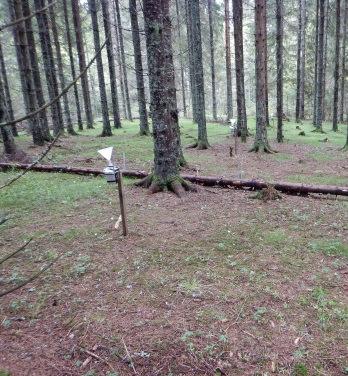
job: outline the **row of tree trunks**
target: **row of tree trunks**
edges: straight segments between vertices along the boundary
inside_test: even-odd
[[[341,15],[340,17],[341,5],[341,0],[336,0],[336,22],[335,45],[335,57],[334,80],[334,87],[333,110],[333,123],[332,127],[333,131],[338,132],[338,101],[339,89],[340,67],[340,32],[341,30],[340,25]]]
[[[260,190],[272,186],[277,190],[285,193],[294,194],[327,194],[348,196],[348,187],[341,186],[311,185],[296,183],[279,182],[269,183],[261,181],[251,180],[231,179],[212,176],[199,176],[182,174],[181,178],[192,183],[200,184],[205,186],[228,187],[240,189],[251,189]],[[67,173],[83,175],[91,175],[98,176],[103,175],[103,171],[99,169],[85,168],[80,168],[68,166],[36,165],[32,167],[32,171],[60,173]],[[122,170],[122,175],[126,177],[142,179],[149,176],[147,172],[143,171],[136,171]],[[29,165],[25,164],[17,164],[0,162],[0,169],[5,171],[9,169],[27,169]]]
[[[120,52],[122,68],[125,94],[127,113],[127,119],[131,121],[132,121],[132,114],[129,94],[128,81],[127,69],[126,64],[124,47],[123,32],[122,26],[120,9],[119,4],[119,0],[114,0],[116,15],[117,21],[118,33]]]
[[[75,80],[77,75],[76,74],[75,64],[73,51],[72,46],[72,40],[70,28],[70,24],[67,4],[67,0],[62,0],[63,4],[64,19],[66,30],[66,38],[68,49],[70,67],[72,79]],[[81,108],[78,89],[76,82],[73,87],[74,93],[75,102],[76,110],[76,115],[78,126],[78,128],[81,132],[83,129],[83,124],[81,112]]]
[[[138,20],[137,11],[137,7],[136,0],[129,0],[129,9],[131,21],[134,58],[135,68],[137,87],[138,103],[140,123],[140,135],[149,135],[150,133],[148,122],[146,103],[143,68],[142,62],[141,45]]]
[[[12,28],[14,37],[17,60],[20,76],[23,97],[26,110],[26,113],[34,112],[38,107],[36,92],[31,64],[30,62],[29,43],[28,43],[26,30],[24,22],[19,22]],[[28,121],[30,131],[33,139],[33,143],[36,145],[43,146],[45,139],[38,116],[33,116]],[[11,21],[13,22],[24,17],[20,0],[8,0],[9,12],[11,17]]]
[[[216,91],[215,58],[214,36],[213,27],[213,19],[212,4],[213,0],[208,0],[208,8],[209,30],[209,38],[210,52],[211,70],[211,74],[212,96],[212,108],[213,120],[217,122],[217,108]]]
[[[98,54],[96,60],[97,66],[97,70],[99,85],[99,89],[101,105],[102,112],[103,126],[101,136],[104,137],[111,136],[112,132],[109,117],[109,113],[105,83],[104,70],[103,65],[102,54]],[[88,0],[89,10],[91,15],[93,34],[95,54],[100,50],[100,41],[98,21],[96,6],[96,0]]]
[[[118,129],[121,128],[121,123],[119,109],[118,94],[116,78],[116,72],[115,61],[113,53],[114,48],[113,45],[112,31],[109,11],[108,4],[107,0],[101,0],[103,20],[104,29],[105,35],[107,39],[106,44],[109,72],[110,82],[111,96],[112,104],[113,120],[114,128]]]
[[[81,15],[80,8],[78,0],[71,0],[73,20],[75,32],[76,45],[78,56],[80,73],[84,70],[86,66],[86,61],[85,50],[83,42],[83,39],[81,23]],[[88,75],[86,74],[81,77],[81,83],[83,95],[84,104],[87,127],[89,129],[93,128],[93,116],[91,104],[90,93],[89,88]]]
[[[53,39],[55,48],[57,65],[59,78],[60,82],[60,89],[62,90],[66,87],[66,82],[63,65],[63,61],[61,51],[60,43],[58,33],[54,8],[53,6],[49,6],[49,13],[51,24]],[[70,135],[76,135],[76,132],[74,130],[70,110],[68,95],[66,92],[63,96],[63,102],[66,121],[66,125],[67,131]],[[49,3],[52,3],[52,0],[49,0]]]
[[[348,28],[348,0],[345,0],[344,15],[343,26],[343,30],[342,53],[342,70],[341,85],[340,89],[341,93],[340,110],[340,114],[339,116],[340,122],[344,122],[344,118],[345,108],[346,102],[345,83],[347,74],[346,69],[346,47]],[[347,113],[346,116],[347,117],[346,121],[348,122],[348,108],[346,108]]]

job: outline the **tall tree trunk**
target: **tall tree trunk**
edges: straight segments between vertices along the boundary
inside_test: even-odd
[[[180,12],[179,7],[178,0],[175,0],[176,10],[177,27],[178,33],[179,44],[180,64],[181,87],[182,89],[182,100],[184,117],[187,118],[186,94],[186,90],[185,77],[183,60],[182,41],[181,35],[180,18]]]
[[[231,53],[230,30],[230,13],[229,0],[224,0],[225,8],[225,33],[226,55],[225,54],[226,62],[226,90],[227,112],[227,121],[233,118],[233,109],[232,86],[232,78],[231,57]]]
[[[154,171],[151,177],[145,180],[144,184],[149,186],[152,193],[168,188],[180,195],[183,189],[182,186],[187,184],[179,177],[179,162],[180,154],[179,149],[180,139],[178,121],[178,114],[176,97],[175,78],[171,37],[171,26],[169,12],[169,6],[170,0],[144,0],[143,5],[145,24],[150,90],[153,127],[154,141]]]
[[[187,33],[187,43],[188,49],[189,65],[190,87],[191,98],[192,108],[192,114],[193,122],[197,123],[197,101],[196,92],[197,90],[194,77],[195,75],[194,67],[193,50],[192,32],[191,13],[191,9],[189,0],[185,0],[185,6]]]
[[[317,86],[317,91],[316,110],[317,112],[315,117],[316,121],[316,127],[318,132],[323,132],[322,127],[322,108],[323,102],[322,104],[323,82],[323,56],[324,34],[325,12],[325,0],[319,0],[319,13],[318,36],[318,58],[317,56],[318,61]]]
[[[96,0],[88,0],[89,10],[91,15],[93,34],[95,54],[97,54],[97,58],[96,58],[99,88],[102,112],[103,126],[101,136],[104,137],[112,136],[112,132],[109,117],[109,113],[105,83],[104,71],[103,66],[102,54],[97,52],[101,49],[100,41],[98,21],[97,13],[96,8]]]
[[[49,30],[49,24],[47,15],[45,11],[36,14],[37,23],[38,23],[39,36],[45,70],[48,91],[50,100],[54,100],[59,94],[57,77],[55,67],[53,52]],[[54,135],[64,132],[64,126],[60,102],[59,100],[50,105],[53,124],[53,129]],[[46,7],[45,0],[34,0],[35,9],[37,11]]]
[[[325,101],[326,93],[326,80],[327,60],[327,56],[328,46],[327,48],[329,29],[328,30],[329,22],[329,1],[327,1],[326,4],[325,16],[324,37],[324,50],[323,57],[324,55],[324,60],[323,65],[324,63],[323,70],[323,83],[322,104],[322,120],[325,121],[326,117],[326,99]]]
[[[340,14],[341,0],[336,0],[336,23],[335,58],[334,81],[334,87],[333,110],[333,131],[338,132],[338,102],[339,87],[339,83],[340,49],[340,25],[341,19]]]
[[[315,60],[314,89],[314,95],[313,116],[313,125],[316,126],[317,122],[316,118],[317,112],[317,107],[318,87],[318,52],[319,32],[319,4],[321,0],[316,0],[316,24],[315,31],[316,29],[315,36]]]
[[[80,9],[79,5],[78,0],[71,0],[73,20],[75,32],[77,52],[78,52],[79,68],[81,73],[85,69],[86,65],[86,60],[84,46],[83,41],[81,24]],[[89,88],[88,77],[87,73],[81,77],[81,83],[83,95],[85,111],[87,126],[88,129],[93,129],[93,117],[90,96]]]
[[[238,132],[241,136],[242,141],[245,142],[248,134],[245,98],[244,73],[244,65],[243,42],[243,5],[242,1],[238,0],[233,0],[233,12],[234,30],[235,52],[236,81],[237,97],[238,130]]]
[[[2,76],[4,89],[5,106],[7,109],[8,120],[10,121],[14,120],[14,115],[11,95],[8,82],[7,71],[3,53],[1,41],[0,42],[0,71]],[[18,137],[18,133],[16,125],[15,124],[11,126],[12,133],[14,137]]]
[[[283,130],[283,46],[284,24],[284,7],[283,0],[276,0],[276,9],[277,31],[276,38],[277,44],[276,49],[277,71],[277,140],[280,144],[284,141]]]
[[[341,94],[340,109],[340,122],[344,123],[344,118],[345,100],[346,96],[345,89],[345,81],[347,76],[346,67],[346,45],[347,35],[348,29],[347,31],[348,19],[348,0],[345,0],[344,20],[343,27],[343,32],[342,53],[342,70],[341,85],[340,90]]]
[[[72,79],[75,80],[76,78],[76,74],[74,58],[72,46],[70,26],[68,11],[67,4],[67,0],[61,0],[63,1],[63,5],[64,19],[66,31],[66,37],[68,48],[70,66]],[[75,82],[74,87],[74,95],[76,108],[76,112],[78,125],[78,128],[81,132],[83,129],[83,125],[81,113],[81,109],[79,96],[77,84]]]
[[[256,81],[256,131],[254,145],[250,151],[260,152],[258,151],[271,152],[271,149],[268,142],[267,134],[266,111],[266,54],[267,50],[266,43],[266,19],[267,17],[266,0],[255,0],[255,59]]]
[[[213,19],[212,4],[213,0],[208,0],[208,12],[209,22],[210,48],[211,68],[211,72],[212,94],[212,108],[213,118],[216,122],[217,120],[217,110],[216,89],[216,84],[215,63],[215,51],[214,40],[213,23]]]
[[[189,4],[191,16],[190,18],[192,35],[191,34],[193,50],[192,48],[194,72],[194,83],[196,90],[197,117],[198,133],[197,148],[200,150],[208,149],[209,145],[207,136],[206,123],[205,105],[204,84],[203,60],[202,51],[201,35],[200,14],[199,0],[190,0]]]
[[[304,94],[305,86],[305,72],[306,50],[306,26],[307,22],[306,15],[306,0],[300,0],[301,2],[301,17],[302,21],[301,34],[301,66],[300,89],[300,99],[299,118],[303,120],[304,118],[304,108],[305,92]]]
[[[131,21],[132,35],[134,54],[134,58],[136,75],[138,102],[140,122],[140,135],[148,135],[150,134],[147,116],[145,92],[142,61],[141,46],[137,13],[136,0],[129,0],[129,9]]]
[[[40,108],[46,103],[43,90],[36,48],[36,43],[34,37],[32,26],[32,22],[31,18],[27,18],[25,22],[26,36],[27,34],[28,49],[29,53],[34,85],[36,92],[37,103]],[[47,114],[46,109],[38,114],[38,118],[42,129],[42,132],[46,141],[50,141],[52,137],[51,137],[48,124]],[[31,13],[28,0],[21,0],[23,16],[28,17]]]
[[[124,46],[123,35],[121,17],[119,4],[119,0],[114,0],[116,8],[116,13],[118,29],[119,42],[120,46],[121,60],[123,75],[124,88],[125,92],[127,111],[127,116],[128,120],[132,121],[133,120],[132,116],[128,84],[127,69],[126,65],[125,56]]]
[[[296,105],[295,114],[297,124],[300,120],[301,93],[301,73],[302,63],[301,65],[302,57],[301,59],[302,53],[302,47],[303,43],[302,41],[303,31],[302,33],[303,25],[303,6],[304,8],[303,0],[298,0],[298,6],[299,4],[298,12],[298,16],[299,24],[298,22],[297,43],[297,58],[296,91]]]
[[[55,48],[59,78],[61,91],[63,91],[66,85],[65,75],[64,72],[63,63],[60,44],[57,27],[55,14],[53,5],[49,7],[49,12],[52,30],[53,39]],[[71,116],[69,102],[67,92],[63,96],[63,102],[66,121],[67,132],[71,135],[78,135],[74,130],[72,121]],[[52,2],[52,0],[49,0],[50,5]]]
[[[15,44],[18,66],[20,73],[20,78],[25,107],[26,107],[26,113],[34,112],[38,107],[36,95],[36,90],[34,85],[33,74],[31,67],[26,31],[24,22],[18,22],[13,28],[13,32]],[[42,129],[40,125],[38,116],[31,116],[28,120],[30,131],[35,145],[41,146],[44,144],[45,138]],[[11,17],[11,22],[23,18],[23,14],[20,0],[8,0],[9,10]]]
[[[266,117],[266,126],[269,127],[270,127],[269,111],[269,102],[268,83],[268,43],[267,28],[266,26],[265,35],[265,80],[266,83],[265,88],[265,95],[266,101],[265,99]],[[267,6],[267,1],[266,3],[266,8]]]
[[[11,129],[8,125],[4,127],[0,127],[0,132],[2,139],[4,147],[4,153],[7,155],[12,156],[16,154],[16,147],[13,134]],[[0,124],[4,121],[10,121],[9,112],[7,106],[7,102],[5,96],[5,92],[3,83],[2,79],[3,79],[2,73],[0,76]]]
[[[111,92],[112,105],[113,115],[114,128],[118,129],[121,128],[121,124],[119,110],[118,95],[116,77],[116,73],[115,62],[113,52],[113,42],[111,30],[111,25],[109,12],[108,7],[108,0],[101,0],[103,18],[104,30],[106,38],[107,38],[106,45],[107,54],[109,71]]]

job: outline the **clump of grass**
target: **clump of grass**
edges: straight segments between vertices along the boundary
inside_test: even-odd
[[[310,249],[316,252],[321,252],[327,255],[334,256],[343,256],[348,257],[348,244],[344,243],[339,240],[332,239],[330,240],[326,240],[322,241],[320,240],[313,242],[312,241],[309,245]]]
[[[302,363],[297,363],[299,364],[295,364],[292,374],[292,376],[305,376],[309,375],[307,367]]]

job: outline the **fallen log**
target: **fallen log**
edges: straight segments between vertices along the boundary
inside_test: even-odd
[[[261,181],[253,180],[233,179],[221,177],[188,175],[182,173],[181,177],[190,182],[206,186],[228,187],[230,188],[241,189],[260,190],[266,188],[270,185],[280,192],[291,194],[297,194],[306,195],[311,193],[320,194],[327,194],[348,196],[348,187],[340,186],[318,185],[310,185],[298,183],[279,182],[273,183],[269,183]],[[47,172],[55,172],[68,173],[82,175],[91,175],[96,176],[103,175],[103,171],[99,169],[87,168],[81,168],[62,165],[36,165],[32,167],[32,171]],[[11,169],[27,169],[29,165],[17,163],[0,163],[0,170],[5,171]],[[137,178],[141,179],[147,176],[147,172],[143,171],[121,170],[124,177]]]

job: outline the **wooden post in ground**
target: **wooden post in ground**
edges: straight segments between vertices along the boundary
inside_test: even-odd
[[[123,190],[122,173],[120,169],[119,171],[115,173],[118,174],[118,179],[117,179],[119,198],[121,212],[122,220],[123,236],[127,236],[128,235],[128,231],[125,206],[125,201],[123,193]]]

